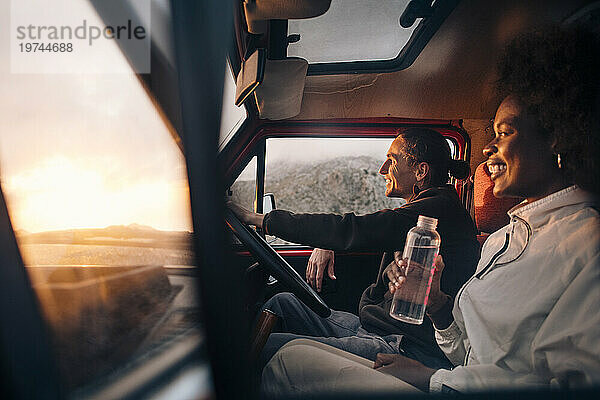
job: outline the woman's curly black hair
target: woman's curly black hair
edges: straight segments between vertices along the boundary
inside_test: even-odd
[[[569,180],[585,189],[598,192],[600,175],[598,159],[600,136],[598,121],[600,77],[600,44],[595,34],[581,27],[548,26],[520,36],[509,43],[498,63],[499,78],[496,84],[498,95],[502,98],[511,95],[524,105],[528,114],[536,120],[541,132],[553,139],[555,155],[560,154],[562,167]]]

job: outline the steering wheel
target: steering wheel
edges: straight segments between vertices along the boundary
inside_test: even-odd
[[[227,224],[236,236],[247,248],[250,252],[267,271],[270,274],[283,284],[302,301],[315,312],[322,317],[328,317],[331,313],[330,309],[321,298],[303,278],[292,268],[288,262],[284,259],[259,235],[252,229],[245,224],[230,210],[226,208],[225,213],[225,220]]]

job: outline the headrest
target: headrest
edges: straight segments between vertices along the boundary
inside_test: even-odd
[[[493,190],[494,182],[490,179],[490,175],[485,162],[477,166],[474,176],[474,215],[477,228],[481,232],[491,233],[508,224],[509,219],[507,211],[523,200],[520,198],[508,197],[500,198],[494,197]]]

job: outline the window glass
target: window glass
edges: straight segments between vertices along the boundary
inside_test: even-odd
[[[277,208],[296,212],[341,214],[351,212],[358,214],[364,214],[387,208],[397,208],[405,202],[401,199],[394,199],[385,197],[385,181],[378,172],[393,139],[302,138],[269,138],[267,142],[265,175],[265,191],[275,194]],[[286,243],[279,239],[274,243]]]
[[[288,20],[288,34],[300,34],[300,40],[295,43],[290,43],[288,47],[288,56],[298,56],[306,59],[311,63],[321,63],[384,60],[394,59],[401,51],[408,41],[413,31],[420,24],[420,18],[409,28],[400,27],[399,18],[410,0],[378,0],[375,8],[372,0],[332,0],[329,10],[324,14],[315,18],[292,20]]]
[[[254,210],[256,205],[254,205],[256,194],[256,180],[257,158],[255,155],[246,166],[236,180],[230,187],[230,194],[227,199],[232,201],[241,206],[249,210]],[[231,231],[227,231],[230,235],[230,240],[235,244],[241,244],[237,237]]]
[[[87,386],[119,371],[121,367],[135,365],[182,336],[201,334],[193,271],[192,227],[185,161],[171,134],[135,74],[10,74],[7,63],[0,64],[0,116],[3,126],[0,135],[1,183],[22,256],[48,325],[64,384],[70,390]],[[108,63],[130,66],[114,42],[102,58]],[[79,17],[98,25],[102,23],[89,4],[88,14]],[[200,392],[196,397],[211,397]]]
[[[248,209],[254,209],[254,205],[256,188],[256,177],[257,157],[255,156],[250,161],[242,172],[230,188],[231,192],[231,200],[240,205]]]
[[[265,193],[274,193],[276,201],[277,208],[302,213],[329,213],[342,214],[352,212],[356,214],[365,214],[388,208],[398,208],[406,202],[402,199],[385,197],[385,181],[378,171],[393,140],[391,138],[267,138],[265,174]],[[457,157],[456,143],[447,138],[453,159]],[[271,244],[290,244],[282,239],[270,237]]]
[[[229,141],[247,117],[247,111],[243,105],[239,107],[235,105],[235,96],[236,86],[235,79],[227,63],[226,62],[225,78],[223,94],[222,114],[221,119],[219,142],[219,149],[222,149]]]

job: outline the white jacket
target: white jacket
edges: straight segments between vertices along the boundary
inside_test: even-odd
[[[431,377],[430,388],[433,392],[442,390],[442,385],[461,392],[497,389],[555,386],[576,387],[600,384],[600,218],[595,197],[573,185],[530,204],[523,202],[509,211],[510,223],[490,236],[484,244],[476,273],[461,289],[455,300],[453,312],[454,322],[446,329],[436,331],[436,338],[440,347],[456,367],[451,370],[439,370]]]

